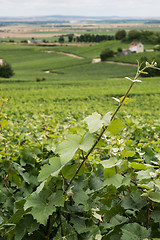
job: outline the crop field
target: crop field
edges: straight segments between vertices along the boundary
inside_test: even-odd
[[[24,38],[29,39],[33,37],[42,39],[45,38],[50,38],[63,34],[76,34],[78,35],[87,33],[90,34],[106,34],[113,35],[120,29],[126,29],[126,31],[128,31],[132,29],[145,30],[154,31],[158,31],[160,30],[159,25],[159,23],[155,23],[131,22],[126,22],[126,23],[122,21],[123,22],[111,23],[89,23],[91,24],[83,23],[75,23],[67,24],[69,23],[64,24],[60,23],[61,24],[51,23],[50,24],[43,22],[45,23],[33,24],[22,23],[14,22],[16,23],[10,25],[6,23],[6,26],[0,26],[0,37],[11,39],[17,38],[22,39]]]
[[[127,63],[131,63],[136,64],[138,59],[139,62],[141,58],[145,57],[151,62],[153,61],[156,56],[160,56],[159,52],[142,52],[144,53],[134,54],[130,54],[126,56],[127,55],[123,56],[125,55],[121,56],[117,56],[115,59],[114,57],[114,61]],[[110,60],[113,60],[113,58],[110,58]]]
[[[125,78],[126,76],[131,77],[135,75],[137,68],[136,66],[127,66],[101,62],[96,64],[91,63],[93,58],[98,57],[104,47],[112,47],[112,49],[118,48],[118,43],[111,42],[88,46],[83,46],[79,47],[75,46],[65,46],[45,47],[18,45],[9,45],[5,44],[0,46],[0,56],[10,63],[13,67],[15,74],[11,79],[1,79],[1,86],[4,96],[10,99],[10,103],[17,101],[17,105],[22,103],[18,100],[23,96],[23,100],[32,103],[34,97],[34,104],[37,105],[39,101],[36,99],[42,99],[47,102],[56,101],[56,108],[60,107],[62,100],[64,106],[70,100],[79,106],[76,102],[86,98],[84,105],[87,109],[87,106],[94,106],[96,111],[96,108],[106,110],[106,105],[103,106],[104,101],[109,102],[109,106],[114,105],[113,96],[122,96],[129,83]],[[158,78],[144,78],[142,83],[138,85],[132,90],[132,94],[135,101],[131,102],[131,106],[137,106],[138,102],[139,102],[140,107],[144,97],[145,104],[142,108],[144,108],[151,112],[150,103],[153,101],[153,105],[156,104],[160,87]],[[122,57],[120,56],[114,59],[120,59],[123,63],[123,59],[127,58],[126,62],[136,62],[135,57],[136,56],[131,55]],[[66,53],[72,53],[83,58],[81,59],[61,54],[59,54],[60,51]],[[45,81],[39,82],[36,81],[37,78],[45,78]],[[141,111],[143,110],[136,107],[135,111]],[[97,101],[97,106],[92,103]],[[129,112],[131,108],[127,106]],[[154,53],[146,53],[150,55]],[[85,111],[80,110],[81,113]],[[153,100],[150,102],[151,97]],[[158,104],[156,109],[158,110]],[[155,101],[153,96],[155,96]]]
[[[160,77],[142,78],[137,71],[136,60],[142,55],[115,56],[114,61],[135,64],[129,65],[105,62],[92,63],[93,58],[99,58],[101,52],[105,47],[116,51],[118,47],[127,48],[127,44],[116,41],[109,41],[96,44],[83,44],[79,46],[44,46],[0,43],[0,57],[10,63],[14,71],[14,76],[8,79],[0,78],[1,97],[0,108],[0,163],[1,169],[0,182],[0,240],[32,240],[37,239],[58,240],[62,239],[75,240],[126,240],[131,237],[138,240],[157,240],[160,236],[159,228],[160,216],[160,173],[159,169],[160,165]],[[158,53],[147,52],[147,57],[151,59]],[[124,77],[142,81],[132,82]],[[129,96],[125,95],[128,90]]]

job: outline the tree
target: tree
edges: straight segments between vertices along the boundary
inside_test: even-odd
[[[114,56],[114,52],[111,50],[107,48],[108,49],[103,50],[101,54],[100,55],[101,61],[104,61],[108,59],[106,58],[113,57]]]
[[[73,35],[69,35],[68,38],[68,42],[72,42],[73,40]]]
[[[3,62],[0,66],[0,77],[7,78],[9,78],[13,76],[14,74],[13,70],[10,64],[6,62]]]
[[[120,48],[117,48],[117,52],[120,53],[122,52],[122,48],[118,47]]]
[[[58,41],[60,42],[58,43],[64,43],[64,37],[62,36],[60,36]]]
[[[134,40],[138,41],[137,40],[139,41],[141,38],[141,32],[137,30],[130,30],[128,34],[128,40],[131,41],[136,41]]]
[[[124,30],[120,30],[116,32],[115,37],[116,40],[121,40],[125,39],[126,35],[126,31]]]

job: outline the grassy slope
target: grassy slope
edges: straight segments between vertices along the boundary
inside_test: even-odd
[[[112,98],[112,96],[119,97],[123,96],[130,83],[123,77],[127,76],[132,77],[136,71],[136,67],[132,66],[122,66],[114,64],[101,63],[91,64],[92,57],[96,55],[104,45],[111,44],[113,48],[116,47],[115,42],[109,42],[98,45],[95,45],[91,47],[59,47],[53,48],[54,50],[74,53],[86,57],[83,59],[78,59],[54,53],[41,52],[49,48],[17,45],[0,45],[0,56],[11,63],[15,71],[15,76],[8,80],[1,79],[1,87],[4,93],[4,97],[9,98],[9,102],[4,109],[10,114],[15,114],[15,112],[19,112],[22,114],[38,113],[55,114],[55,116],[59,116],[71,114],[85,115],[94,111],[105,112],[110,110],[114,110],[116,103]],[[129,106],[122,108],[133,114],[133,112],[137,113],[137,108],[141,112],[149,114],[159,114],[159,95],[160,83],[159,78],[153,78],[151,79],[144,79],[142,84],[137,84],[133,89],[131,93],[134,100]],[[47,81],[41,82],[36,82],[36,77],[45,77]],[[47,74],[43,71],[48,69],[53,70],[53,73]]]
[[[158,52],[145,52],[141,53],[135,54],[137,53],[135,53],[127,55],[123,55],[108,59],[111,60],[119,62],[130,63],[136,64],[138,59],[140,61],[142,57],[148,57],[146,58],[150,61],[148,62],[152,62],[154,59],[156,55],[160,55],[160,53]]]
[[[97,43],[92,43],[88,46],[78,46],[80,47],[74,46],[56,46],[55,45],[54,50],[58,51],[62,51],[70,53],[73,53],[83,57],[89,58],[90,59],[97,58],[99,57],[101,52],[106,48],[109,48],[113,50],[113,51],[117,51],[117,48],[121,45],[122,48],[127,48],[128,46],[128,44],[124,43],[120,43],[120,41],[103,41],[105,42]]]
[[[113,65],[112,66],[102,63],[95,65],[91,64],[92,59],[97,56],[98,57],[102,49],[106,46],[114,48],[118,44],[112,41],[98,45],[98,44],[91,46],[79,47],[75,46],[51,47],[40,47],[20,45],[0,45],[0,56],[10,63],[11,63],[15,72],[15,76],[13,76],[12,80],[31,81],[35,80],[36,77],[45,77],[50,80],[64,79],[64,73],[65,75],[65,80],[69,79],[78,80],[94,79],[97,80],[102,78],[111,77],[122,77],[129,73],[133,74],[136,70],[132,67],[121,66]],[[54,53],[48,53],[43,51],[61,51],[73,53],[84,57],[84,59],[80,59],[74,58],[67,56]],[[51,70],[56,74],[46,74],[44,70]]]

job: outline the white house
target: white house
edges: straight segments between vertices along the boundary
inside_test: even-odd
[[[32,38],[32,39],[27,41],[29,45],[30,44],[41,43],[44,41],[36,39]]]
[[[3,64],[3,59],[0,59],[0,66],[4,65]]]
[[[142,43],[138,42],[133,42],[131,43],[129,48],[130,52],[135,53],[145,52],[144,51],[144,45]]]

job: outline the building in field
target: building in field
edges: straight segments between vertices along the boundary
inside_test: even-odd
[[[129,49],[122,49],[122,51],[117,54],[119,55],[127,55],[131,53]]]
[[[137,53],[144,52],[144,45],[140,42],[132,42],[129,47],[130,52],[133,53]]]
[[[0,59],[0,66],[2,66],[4,62],[3,59]]]
[[[36,44],[41,43],[44,41],[36,39],[32,38],[32,39],[27,41],[29,45],[30,44],[35,44],[38,43]]]

